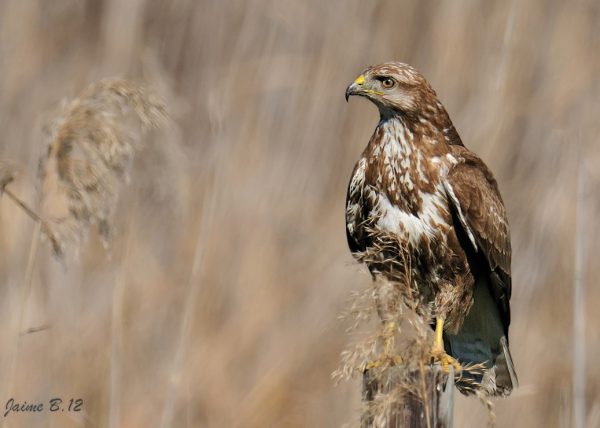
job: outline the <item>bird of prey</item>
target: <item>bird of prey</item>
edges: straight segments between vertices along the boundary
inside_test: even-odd
[[[415,285],[423,302],[430,305],[436,323],[432,356],[447,368],[449,363],[455,365],[478,364],[486,368],[478,380],[478,388],[488,395],[507,396],[518,384],[508,345],[508,331],[510,322],[511,270],[511,245],[506,212],[495,180],[490,170],[477,155],[465,147],[436,93],[420,73],[406,63],[391,62],[367,68],[346,90],[346,100],[353,95],[365,97],[379,108],[380,120],[368,144],[353,171],[348,189],[346,207],[346,230],[349,247],[354,256],[363,262],[362,253],[378,251],[377,235],[393,235],[398,248],[365,261],[374,277],[381,275],[394,278],[391,258],[406,258],[411,280]]]

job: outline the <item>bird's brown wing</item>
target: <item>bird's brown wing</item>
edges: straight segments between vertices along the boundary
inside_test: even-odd
[[[362,157],[354,168],[348,188],[346,202],[346,234],[349,247],[353,254],[365,250],[365,245],[360,226],[364,221],[365,217],[364,212],[363,190],[365,179],[366,160]]]
[[[491,278],[492,293],[498,305],[507,333],[510,322],[509,300],[511,295],[511,248],[509,228],[506,211],[501,198],[496,181],[491,172],[481,159],[464,147],[452,146],[451,152],[458,162],[450,168],[444,183],[449,202],[460,224],[455,226],[462,227],[474,248],[479,260],[483,261],[488,265]]]

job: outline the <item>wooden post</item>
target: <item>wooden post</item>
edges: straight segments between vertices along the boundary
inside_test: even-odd
[[[384,416],[384,424],[376,427],[376,420],[372,412],[367,411],[363,415],[361,422],[361,428],[452,428],[454,397],[454,374],[451,367],[449,373],[444,373],[439,364],[432,366],[425,366],[422,374],[418,369],[409,373],[408,378],[415,388],[424,392],[424,399],[411,393],[397,394],[391,396],[398,397],[398,401],[392,404]],[[399,378],[407,379],[407,375],[401,376],[407,368],[399,367],[391,367],[377,374],[377,379],[369,369],[363,374],[363,399],[366,403],[373,402],[378,393],[388,393],[397,387]]]

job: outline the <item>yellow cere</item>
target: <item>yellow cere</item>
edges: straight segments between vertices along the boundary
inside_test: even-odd
[[[364,75],[359,75],[354,82],[354,84],[359,85],[363,85],[365,83],[365,79]]]

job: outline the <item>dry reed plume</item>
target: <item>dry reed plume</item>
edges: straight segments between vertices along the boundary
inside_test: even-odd
[[[104,243],[108,243],[112,231],[111,221],[121,185],[128,177],[134,155],[143,145],[143,136],[147,130],[158,127],[165,122],[167,115],[165,106],[153,93],[137,83],[121,80],[104,80],[89,87],[65,107],[63,114],[50,125],[47,154],[40,160],[40,176],[42,183],[42,215],[50,224],[54,235],[53,246],[55,254],[62,254],[68,244],[80,244],[90,226],[95,225]]]

